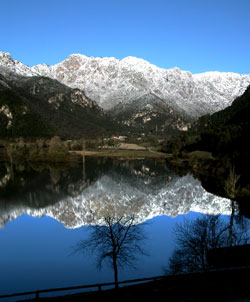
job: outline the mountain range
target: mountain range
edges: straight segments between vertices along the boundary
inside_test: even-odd
[[[90,123],[97,124],[94,117],[105,116],[105,120],[101,122],[102,131],[106,131],[106,125],[114,129],[123,126],[127,129],[133,129],[139,132],[154,132],[165,133],[174,130],[187,130],[191,123],[199,117],[208,113],[213,113],[230,105],[236,97],[243,94],[250,82],[250,75],[242,75],[234,73],[210,72],[199,74],[193,74],[187,71],[183,71],[177,68],[167,69],[160,68],[142,59],[129,57],[119,60],[115,58],[97,58],[89,57],[79,54],[72,54],[65,60],[53,66],[42,64],[30,67],[12,58],[8,53],[0,52],[0,73],[6,80],[0,78],[0,85],[7,87],[11,85],[20,86],[18,76],[25,77],[25,82],[33,82],[33,86],[21,85],[23,90],[39,99],[42,89],[40,84],[39,92],[36,85],[40,78],[48,82],[50,78],[53,84],[59,87],[59,83],[69,90],[84,94],[83,101],[79,98],[76,104],[86,103],[86,98],[96,109],[92,116],[80,116],[77,124],[80,128],[80,120]],[[72,108],[65,108],[65,112],[71,111]],[[60,103],[57,98],[56,104]]]

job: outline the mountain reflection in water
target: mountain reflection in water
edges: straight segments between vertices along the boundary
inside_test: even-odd
[[[15,165],[11,168],[8,163],[1,163],[0,168],[0,240],[1,244],[0,259],[1,270],[0,275],[0,294],[12,292],[113,281],[113,275],[112,268],[106,267],[100,271],[96,268],[95,254],[86,256],[79,254],[70,255],[74,246],[80,241],[88,238],[88,226],[95,226],[102,225],[103,217],[135,217],[135,224],[150,221],[143,226],[147,238],[143,247],[148,255],[141,255],[136,265],[137,269],[124,268],[119,274],[121,280],[148,277],[162,274],[174,247],[174,240],[172,234],[173,226],[185,217],[191,220],[199,216],[199,212],[211,214],[231,214],[231,205],[229,200],[215,196],[207,192],[201,187],[200,182],[189,175],[180,177],[168,169],[164,161],[146,159],[128,160],[97,158],[86,158],[81,165],[69,167],[34,165]]]
[[[25,214],[37,217],[50,216],[61,222],[66,228],[74,228],[91,224],[97,224],[105,214],[129,215],[136,214],[139,222],[143,222],[156,216],[165,215],[172,217],[192,211],[213,214],[230,214],[230,204],[228,200],[208,193],[201,187],[200,182],[189,175],[182,177],[178,176],[168,169],[165,163],[154,160],[119,160],[87,158],[82,165],[63,169],[59,167],[45,166],[32,167],[20,165],[15,166],[11,174],[9,164],[2,164],[0,170],[0,225],[4,227],[5,223]]]

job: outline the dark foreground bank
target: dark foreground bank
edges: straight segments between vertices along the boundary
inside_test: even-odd
[[[250,301],[250,267],[228,269],[218,270],[214,270],[203,273],[198,273],[169,276],[164,276],[154,281],[122,287],[122,285],[117,289],[102,290],[75,294],[73,295],[66,295],[58,297],[48,298],[43,298],[41,293],[38,299],[32,298],[27,301],[39,301],[48,302],[61,301],[65,302],[72,301],[76,302],[81,301],[101,301],[106,300],[110,301],[129,300],[157,299],[157,301],[241,301]],[[1,299],[0,301],[8,301],[5,299]],[[23,301],[20,296],[19,301]]]

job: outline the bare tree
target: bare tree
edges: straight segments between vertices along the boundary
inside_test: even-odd
[[[84,253],[88,251],[97,255],[97,265],[100,270],[104,261],[108,262],[112,267],[114,272],[114,279],[116,283],[116,287],[118,287],[118,267],[129,266],[134,266],[134,263],[137,258],[138,254],[145,254],[141,246],[146,237],[141,224],[135,224],[135,216],[133,215],[128,217],[123,216],[121,217],[109,216],[103,218],[104,225],[98,225],[90,226],[91,233],[88,239],[80,241],[77,245],[74,251]]]
[[[234,220],[236,209],[236,204],[234,199],[236,198],[238,191],[238,189],[237,184],[240,178],[240,176],[236,174],[235,167],[233,166],[230,167],[229,175],[225,182],[224,188],[226,193],[228,197],[231,201],[231,214],[230,219],[229,228],[228,245],[231,246],[233,245],[233,236],[234,236],[233,232],[233,228]]]
[[[209,249],[211,249],[228,246],[228,236],[229,228],[228,223],[221,219],[220,215],[203,215],[202,217],[198,218],[194,221],[185,221],[181,224],[177,224],[174,230],[177,242],[177,246],[169,260],[169,267],[166,271],[167,274],[188,273],[198,271],[206,271],[209,267],[207,257]],[[249,235],[248,231],[249,229],[243,222],[242,227],[238,226],[234,226],[232,241],[233,245],[245,244],[249,242]]]
[[[234,166],[230,166],[229,174],[227,179],[226,179],[224,187],[227,194],[228,198],[232,200],[233,199],[237,196],[237,194],[238,190],[237,185],[238,180],[239,182],[240,176],[236,174],[235,168]]]
[[[10,160],[11,166],[11,176],[12,178],[14,174],[13,171],[13,154],[15,153],[16,149],[16,147],[14,143],[9,143],[8,145],[7,143],[6,150],[7,154]]]

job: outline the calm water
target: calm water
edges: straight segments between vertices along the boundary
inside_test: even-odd
[[[175,245],[173,227],[185,219],[192,220],[204,213],[230,215],[230,202],[207,192],[201,187],[200,183],[189,175],[179,177],[169,170],[163,161],[151,160],[119,160],[86,158],[81,165],[69,168],[52,166],[32,165],[28,166],[0,164],[0,268],[0,294],[48,288],[60,287],[113,281],[113,273],[112,268],[104,264],[100,271],[97,267],[97,261],[95,254],[72,253],[80,241],[89,238],[90,232],[89,225],[103,225],[103,217],[134,217],[136,225],[148,222],[141,227],[146,237],[141,246],[147,255],[140,255],[135,263],[136,268],[125,266],[119,270],[119,280],[149,277],[163,274]]]

